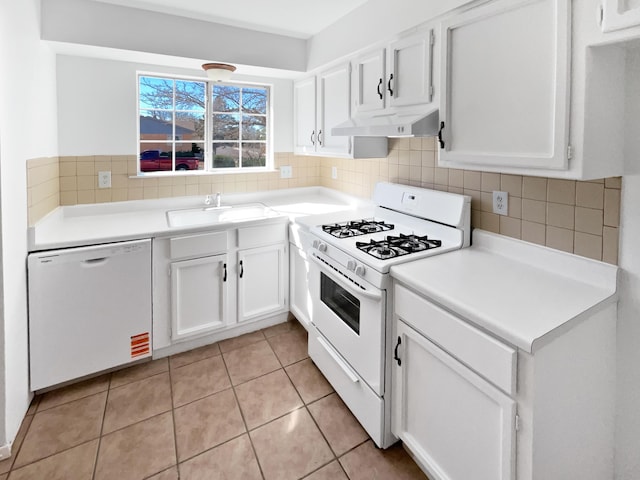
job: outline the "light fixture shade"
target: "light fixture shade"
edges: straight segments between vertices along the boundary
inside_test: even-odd
[[[201,66],[206,71],[208,78],[214,81],[225,81],[229,80],[232,74],[236,69],[234,65],[219,63],[206,63]]]

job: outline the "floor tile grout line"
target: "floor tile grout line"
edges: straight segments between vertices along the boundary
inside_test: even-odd
[[[52,406],[42,409],[43,410],[38,409],[37,413],[41,413],[49,411],[55,408],[60,407],[72,402],[85,399],[91,396],[99,394],[108,391],[109,387],[106,388],[106,389],[93,392],[87,394],[80,397],[74,398]],[[64,388],[66,387],[61,387]]]
[[[174,447],[175,463],[176,470],[178,474],[178,479],[180,476],[180,472],[178,462],[179,462],[178,451],[177,430],[175,416],[175,409],[173,393],[173,384],[171,375],[170,360],[168,358],[169,373],[168,371],[169,379],[169,383],[171,406],[171,411],[173,430]]]
[[[84,441],[78,444],[73,446],[56,452],[33,461],[15,468],[12,467],[10,471],[4,473],[8,474],[13,472],[19,470],[55,456],[66,452],[73,449],[87,444],[99,439],[99,437],[95,437]]]
[[[246,434],[251,446],[252,451],[259,469],[260,474],[263,480],[266,478],[253,441],[251,437],[247,422],[243,411],[238,398],[235,388],[232,383],[231,388],[239,411],[243,422]],[[222,356],[223,364],[231,383],[231,377],[229,373],[228,368],[224,356]]]
[[[9,470],[5,473],[9,474],[14,468],[15,462],[19,454],[26,439],[28,433],[30,429],[35,418],[35,411],[31,416],[33,417],[30,422],[18,447],[14,454],[10,457],[11,461],[9,465]],[[24,421],[28,415],[25,415],[22,421]]]
[[[95,479],[97,472],[97,467],[100,454],[102,438],[103,438],[104,425],[106,417],[107,408],[111,386],[112,374],[110,374],[107,385],[107,393],[104,406],[101,425],[100,434],[98,438],[98,444],[94,461],[93,471],[92,476],[92,480],[96,480]]]

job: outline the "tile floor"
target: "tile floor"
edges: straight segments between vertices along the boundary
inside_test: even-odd
[[[385,451],[377,449],[364,431],[308,357],[306,330],[293,321],[181,354],[145,363],[37,396],[24,420],[14,446],[14,456],[0,463],[0,480],[124,480],[131,479],[176,480],[226,480],[351,479],[382,480],[427,479],[399,445]]]

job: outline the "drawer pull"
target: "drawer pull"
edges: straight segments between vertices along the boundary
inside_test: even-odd
[[[396,360],[399,367],[400,365],[401,367],[401,359],[398,355],[398,350],[401,344],[401,338],[402,337],[398,336],[397,343],[394,350],[394,360]]]

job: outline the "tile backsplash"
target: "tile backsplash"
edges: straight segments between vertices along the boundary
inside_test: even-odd
[[[472,199],[472,226],[613,264],[617,264],[621,181],[620,177],[586,181],[577,181],[442,168],[436,166],[436,147],[434,138],[389,139],[389,156],[381,159],[345,159],[295,155],[291,153],[276,153],[275,167],[292,165],[293,178],[281,180],[279,172],[145,178],[136,178],[136,156],[96,156],[37,159],[28,161],[29,221],[31,225],[57,206],[216,193],[248,192],[320,185],[369,199],[377,181],[387,181],[470,195]],[[496,190],[508,192],[508,216],[492,214],[492,192]],[[98,171],[112,171],[112,188],[98,189],[97,176]],[[333,166],[337,173],[337,178],[332,177]]]

